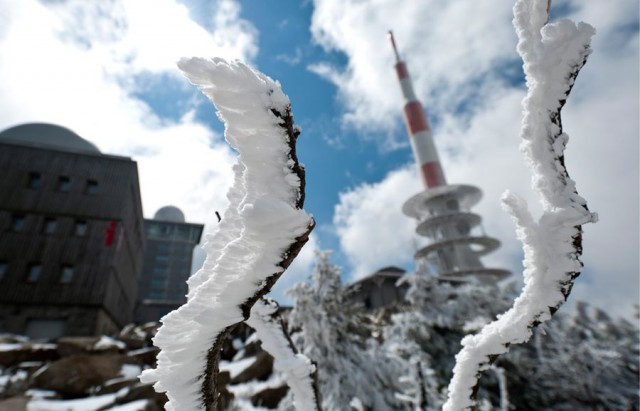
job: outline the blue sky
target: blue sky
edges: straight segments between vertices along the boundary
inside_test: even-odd
[[[295,121],[304,129],[298,146],[300,160],[307,166],[307,209],[319,222],[313,238],[279,286],[278,293],[311,273],[314,247],[334,249],[334,260],[343,267],[346,282],[390,264],[412,269],[414,223],[399,211],[404,200],[420,190],[401,116],[402,101],[385,32],[393,28],[402,56],[407,60],[417,93],[426,107],[449,182],[473,184],[483,188],[484,198],[474,211],[482,215],[487,233],[500,239],[504,246],[486,259],[487,265],[512,269],[519,278],[522,255],[510,220],[500,207],[499,197],[506,188],[519,193],[535,205],[537,201],[530,187],[529,176],[518,149],[521,100],[525,92],[511,19],[512,1],[443,0],[362,2],[353,0],[280,1],[276,2],[221,0],[112,0],[103,2],[15,0],[0,0],[0,130],[24,122],[43,121],[64,125],[97,145],[103,152],[131,156],[138,162],[145,216],[150,217],[162,205],[173,204],[184,210],[188,220],[204,222],[209,233],[217,227],[213,210],[224,210],[234,154],[223,142],[223,125],[217,121],[212,105],[179,74],[174,61],[183,56],[239,58],[281,82],[291,100]],[[598,224],[585,228],[585,270],[573,296],[622,314],[638,299],[638,21],[638,2],[623,0],[612,3],[554,0],[551,19],[563,17],[586,21],[597,27],[592,56],[577,82],[562,119],[571,139],[567,153],[568,168],[581,193],[601,218]]]

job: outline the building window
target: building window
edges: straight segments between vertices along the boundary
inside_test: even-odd
[[[54,234],[57,228],[57,220],[54,218],[45,218],[43,226],[43,233],[48,234]]]
[[[151,283],[152,287],[157,288],[164,288],[166,285],[166,283],[164,279],[157,279],[155,278],[151,280]]]
[[[26,322],[26,327],[24,333],[27,336],[32,339],[56,339],[65,335],[67,335],[67,320],[62,318],[28,318]]]
[[[97,194],[98,190],[98,183],[96,180],[89,179],[86,183],[85,189],[85,193],[91,195]]]
[[[61,268],[61,272],[59,282],[63,284],[66,284],[71,283],[72,279],[73,281],[74,271],[74,267],[71,265],[63,265]]]
[[[12,231],[16,232],[20,232],[24,230],[26,219],[25,215],[21,214],[14,214],[12,217],[12,223],[11,227]]]
[[[2,260],[0,260],[0,280],[4,279],[5,275],[6,275],[8,265],[6,261]]]
[[[158,242],[154,245],[156,245],[156,251],[159,252],[166,253],[170,251],[170,245],[172,245],[168,242]]]
[[[38,281],[41,275],[42,271],[42,265],[38,263],[33,263],[28,265],[26,281],[32,283],[33,283]]]
[[[87,222],[84,220],[76,220],[74,228],[74,235],[77,236],[82,237],[86,235],[87,231]]]
[[[69,177],[65,176],[59,176],[58,183],[58,191],[63,192],[68,192],[70,189],[71,184],[71,180]]]
[[[35,190],[40,188],[42,183],[42,177],[40,173],[35,172],[31,172],[30,174],[29,172],[29,179],[27,185],[28,189],[33,189]]]

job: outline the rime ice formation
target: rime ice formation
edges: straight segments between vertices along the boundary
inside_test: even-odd
[[[284,374],[288,385],[293,393],[293,404],[296,410],[303,411],[314,411],[318,409],[314,392],[314,383],[311,376],[315,371],[315,367],[311,362],[309,358],[296,352],[290,340],[285,337],[285,331],[282,324],[273,315],[278,309],[278,304],[270,300],[259,300],[252,308],[250,317],[246,323],[255,330],[258,337],[262,343],[262,347],[274,357],[274,369]]]
[[[206,238],[205,248],[207,257],[202,268],[190,278],[187,304],[164,317],[154,342],[161,350],[156,369],[145,371],[140,378],[144,382],[155,382],[155,390],[166,393],[169,399],[165,409],[185,411],[204,409],[211,406],[206,397],[206,385],[215,387],[215,380],[207,381],[204,374],[211,363],[212,344],[227,328],[249,316],[245,304],[269,287],[269,281],[283,272],[283,260],[292,259],[298,251],[289,248],[308,233],[313,225],[313,219],[302,210],[303,190],[291,136],[297,133],[285,119],[290,113],[289,99],[282,91],[279,84],[268,77],[238,62],[229,63],[221,59],[180,59],[178,65],[190,81],[214,102],[220,119],[225,122],[225,136],[228,142],[239,154],[234,170],[235,180],[227,195],[230,202],[216,234]]]
[[[568,296],[574,279],[581,270],[581,225],[596,220],[596,216],[587,209],[585,200],[577,194],[574,181],[570,179],[565,169],[563,154],[568,138],[561,130],[560,111],[580,70],[591,50],[589,46],[594,30],[590,25],[565,20],[548,25],[548,0],[518,0],[514,7],[514,25],[519,38],[518,51],[522,58],[529,92],[523,102],[524,112],[521,135],[523,142],[521,148],[533,174],[533,186],[540,195],[544,213],[538,221],[534,220],[523,199],[507,191],[502,198],[504,208],[511,214],[517,225],[517,232],[525,252],[524,288],[511,309],[481,330],[478,334],[465,337],[462,342],[463,348],[457,356],[453,377],[449,386],[449,398],[443,409],[447,411],[469,409],[475,405],[472,395],[479,373],[487,368],[491,358],[507,351],[509,345],[528,341],[535,324],[546,321]]]

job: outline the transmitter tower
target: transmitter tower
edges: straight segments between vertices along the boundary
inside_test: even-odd
[[[424,190],[408,199],[403,206],[403,214],[416,219],[418,223],[416,233],[427,238],[427,244],[416,252],[415,259],[426,264],[428,270],[442,280],[453,283],[470,282],[479,282],[492,283],[511,275],[508,270],[484,267],[480,258],[499,248],[500,242],[496,239],[485,235],[481,225],[481,217],[469,210],[480,201],[483,192],[475,186],[458,184],[447,184],[433,140],[431,130],[422,105],[415,95],[412,82],[405,62],[400,59],[393,35],[390,30],[389,36],[395,56],[395,68],[400,84],[405,102],[404,109],[404,117],[414,156],[418,167]]]

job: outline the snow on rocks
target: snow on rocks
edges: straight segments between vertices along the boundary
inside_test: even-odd
[[[586,23],[576,24],[567,20],[548,25],[548,0],[518,0],[514,7],[514,25],[519,38],[518,51],[523,60],[529,93],[523,102],[524,114],[521,135],[523,141],[521,148],[533,174],[533,186],[540,195],[544,213],[537,222],[531,215],[524,200],[508,192],[503,197],[503,206],[511,214],[517,225],[517,233],[525,252],[524,288],[511,309],[483,328],[478,334],[465,337],[462,341],[463,348],[457,356],[454,374],[449,386],[449,398],[443,409],[447,411],[469,409],[476,405],[472,394],[480,372],[488,368],[493,358],[507,351],[509,345],[525,342],[530,338],[534,326],[547,320],[567,298],[574,280],[581,270],[581,225],[596,220],[596,216],[589,212],[584,199],[577,194],[575,184],[565,170],[563,154],[568,138],[562,131],[560,111],[573,85],[575,78],[591,51],[589,45],[594,29]]]
[[[202,268],[190,278],[187,303],[162,319],[163,324],[153,341],[161,349],[156,369],[144,371],[140,379],[145,382],[155,382],[155,389],[168,395],[167,410],[199,410],[215,406],[216,396],[211,390],[217,386],[218,360],[222,338],[231,326],[248,318],[251,305],[267,291],[292,260],[305,242],[313,226],[313,219],[302,210],[304,198],[304,172],[297,162],[295,151],[295,140],[299,131],[293,126],[289,101],[276,81],[238,62],[229,63],[221,59],[192,58],[179,60],[178,65],[190,81],[214,102],[219,116],[225,123],[225,136],[228,142],[239,154],[234,170],[235,180],[227,195],[230,202],[216,234],[207,238],[204,247],[207,257]]]

